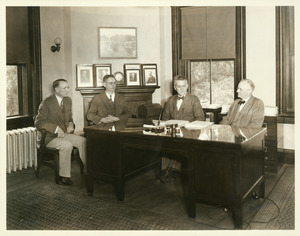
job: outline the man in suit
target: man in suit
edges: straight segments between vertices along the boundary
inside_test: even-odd
[[[174,77],[174,88],[178,94],[172,96],[167,100],[162,117],[162,120],[171,120],[169,119],[182,120],[193,121],[197,120],[204,121],[205,117],[200,101],[198,97],[187,92],[188,88],[188,79],[183,76],[179,75]]]
[[[177,94],[170,97],[167,101],[165,105],[162,117],[162,120],[172,120],[170,119],[179,120],[196,121],[194,120],[204,121],[205,117],[200,101],[198,97],[187,92],[188,88],[188,82],[187,78],[181,75],[174,76],[174,88],[177,92]],[[161,182],[167,182],[172,179],[173,173],[179,173],[181,168],[181,163],[174,159],[170,159],[166,157],[162,157],[162,174],[160,178]]]
[[[78,147],[80,157],[85,167],[86,153],[86,138],[73,134],[74,130],[74,125],[72,115],[72,101],[70,97],[68,97],[69,87],[68,82],[64,79],[59,79],[54,81],[52,86],[54,94],[48,97],[40,104],[37,116],[35,120],[35,125],[38,130],[47,132],[45,140],[46,147],[55,148],[59,150],[59,169],[60,181],[65,185],[72,185],[71,176],[71,154],[74,145],[77,149]]]
[[[101,94],[96,95],[93,99],[90,107],[87,113],[87,119],[94,124],[115,122],[120,120],[129,118],[131,115],[128,110],[126,102],[122,94],[115,93],[116,85],[116,78],[112,75],[105,75],[103,79],[104,86],[105,88],[105,92]]]
[[[237,89],[238,97],[230,107],[227,115],[223,117],[223,119],[219,124],[225,124],[233,126],[246,127],[262,127],[264,119],[264,105],[263,101],[258,98],[254,97],[252,94],[255,88],[254,83],[249,79],[244,79],[240,81]]]

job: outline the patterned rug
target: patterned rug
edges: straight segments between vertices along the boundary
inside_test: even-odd
[[[54,189],[49,186],[45,185],[43,186],[32,186],[11,192],[7,194],[7,230],[203,230],[207,229],[210,230],[215,228],[198,223],[192,220],[182,220],[182,218],[171,217],[147,211],[140,210],[129,207],[120,202],[114,202],[104,201],[94,197],[90,197],[85,194],[77,193],[59,187]]]

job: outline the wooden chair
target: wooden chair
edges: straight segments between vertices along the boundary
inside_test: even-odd
[[[54,168],[55,172],[55,180],[56,184],[59,184],[59,150],[55,148],[50,148],[45,146],[46,131],[42,131],[42,132],[38,131],[38,136],[37,134],[38,139],[37,148],[37,166],[35,170],[35,173],[36,177],[39,177],[40,169],[41,165],[44,164]],[[78,149],[74,146],[72,153],[72,159],[76,159],[79,161],[80,167],[80,173],[83,174],[83,163],[80,157],[79,156]]]

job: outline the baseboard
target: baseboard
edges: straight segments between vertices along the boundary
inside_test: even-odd
[[[283,162],[284,163],[292,165],[294,165],[295,161],[295,152],[294,150],[286,149],[282,149],[278,148],[277,150],[278,160]]]

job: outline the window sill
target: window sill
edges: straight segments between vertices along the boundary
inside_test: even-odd
[[[281,113],[283,114],[279,114],[277,119],[277,123],[291,124],[295,124],[295,121],[294,114]]]
[[[31,115],[26,115],[24,116],[17,116],[7,117],[6,120],[7,130],[22,128],[32,126],[34,125],[33,118],[33,116]]]

